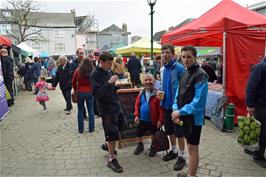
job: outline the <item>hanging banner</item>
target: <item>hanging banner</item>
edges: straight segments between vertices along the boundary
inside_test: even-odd
[[[6,98],[6,92],[4,84],[3,73],[2,74],[1,60],[0,62],[0,120],[3,120],[6,115],[9,111],[9,109]]]

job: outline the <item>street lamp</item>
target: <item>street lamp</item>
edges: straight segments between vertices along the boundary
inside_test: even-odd
[[[150,7],[151,11],[150,10],[151,20],[151,59],[153,62],[153,12],[154,14],[153,8],[156,3],[157,0],[147,0],[148,3]]]

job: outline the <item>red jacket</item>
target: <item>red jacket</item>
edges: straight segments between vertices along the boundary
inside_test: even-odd
[[[80,76],[78,71],[79,69],[77,68],[74,73],[73,75],[72,82],[72,86],[75,92],[76,91],[84,93],[88,93],[86,92],[92,93],[92,87],[90,82],[89,77]]]
[[[160,101],[156,96],[156,90],[154,90],[151,94],[150,100],[149,101],[150,105],[150,109],[151,121],[153,125],[156,125],[159,120],[163,123],[164,121],[164,113],[163,109],[160,105]],[[145,88],[144,90],[140,92],[135,101],[135,107],[134,116],[140,116],[140,109],[141,95],[144,94],[145,94]]]

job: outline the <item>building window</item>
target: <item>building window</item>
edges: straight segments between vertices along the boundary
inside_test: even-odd
[[[58,52],[65,52],[65,44],[63,43],[55,43],[55,51]]]
[[[96,43],[96,39],[94,38],[87,38],[86,40],[86,44],[95,44]]]
[[[122,39],[122,35],[120,34],[112,34],[112,41],[113,43],[117,43]]]
[[[11,33],[11,24],[1,24],[0,27],[0,34],[3,35],[9,35],[7,34]]]
[[[60,39],[64,38],[65,36],[65,32],[63,31],[54,31],[54,37]]]
[[[41,42],[32,42],[32,48],[36,50],[40,50],[39,51],[43,49],[43,43]]]
[[[4,11],[2,12],[3,16],[7,17],[11,17],[11,12],[9,11]]]

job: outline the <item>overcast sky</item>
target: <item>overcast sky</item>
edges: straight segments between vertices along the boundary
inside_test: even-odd
[[[99,31],[113,24],[115,24],[121,28],[123,23],[126,23],[128,27],[128,31],[131,32],[131,37],[135,35],[146,36],[150,36],[150,18],[149,14],[150,10],[150,6],[148,5],[147,0],[103,0],[92,0],[74,1],[69,0],[65,1],[61,0],[38,0],[40,11],[47,12],[70,12],[70,9],[75,9],[78,16],[89,14],[93,14],[98,19],[99,25]],[[156,4],[154,7],[155,12],[154,15],[154,33],[159,31],[168,29],[171,26],[175,26],[188,18],[197,18],[220,2],[222,0],[157,0]],[[233,0],[236,2],[245,7],[249,5],[263,1],[264,0]],[[5,7],[7,3],[3,0],[0,0],[0,6]]]

